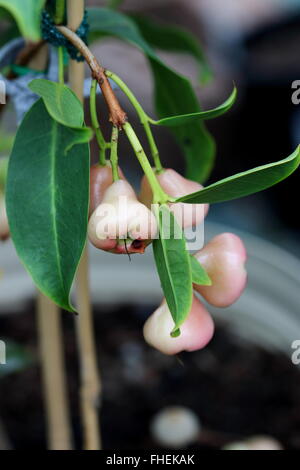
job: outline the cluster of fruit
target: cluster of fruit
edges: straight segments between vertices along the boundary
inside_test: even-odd
[[[114,181],[110,164],[105,166],[95,165],[91,169],[90,217],[88,231],[89,238],[93,245],[100,249],[119,254],[144,253],[145,249],[157,233],[157,223],[151,207],[152,197],[152,192],[145,175],[142,181],[139,198],[126,179],[121,169],[119,169],[119,179]],[[246,259],[246,250],[241,240],[235,234],[224,233],[215,237],[203,248],[194,255],[207,272],[212,282],[210,286],[198,285],[194,284],[194,289],[210,304],[219,307],[227,307],[236,301],[241,294],[246,284],[247,275],[244,267]],[[182,326],[180,336],[171,338],[170,333],[174,323],[165,299],[158,309],[149,317],[144,326],[144,337],[149,344],[166,354],[176,354],[183,350],[192,351],[203,348],[209,342],[212,337],[214,329],[213,321],[209,313],[195,294],[188,318]],[[202,185],[185,178],[172,169],[167,169],[156,176],[163,190],[172,197],[178,197],[200,190]],[[195,225],[200,224],[208,211],[208,205],[204,205],[200,211],[196,211],[195,204],[174,203],[170,205],[170,209],[184,229],[188,224]],[[126,211],[122,209],[121,198],[126,204]]]

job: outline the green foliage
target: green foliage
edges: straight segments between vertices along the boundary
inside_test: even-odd
[[[64,309],[73,311],[69,298],[72,283],[86,240],[89,198],[89,148],[86,134],[80,129],[69,128],[60,124],[49,115],[41,98],[26,115],[18,131],[12,154],[10,158],[6,191],[6,201],[11,235],[19,256],[40,290]]]
[[[114,36],[126,41],[138,47],[148,58],[153,74],[155,88],[154,92],[157,112],[160,118],[169,118],[169,116],[199,113],[201,108],[190,81],[185,77],[165,65],[158,57],[152,48],[144,39],[133,21],[128,17],[116,11],[104,8],[90,8],[89,12],[90,30],[90,39],[94,40],[105,35]],[[212,169],[215,155],[215,145],[203,122],[199,120],[179,125],[172,133],[183,151],[186,161],[186,177],[202,182],[208,178]]]
[[[206,286],[212,285],[212,282],[206,271],[200,263],[195,257],[191,255],[190,257],[192,272],[192,282],[198,285],[208,285]]]
[[[41,13],[44,7],[46,0],[0,0],[0,7],[2,7],[10,13],[14,18],[23,37],[29,40],[36,41],[41,38],[40,27],[40,23]]]
[[[158,217],[159,227],[159,238],[153,241],[153,250],[156,264],[162,287],[170,311],[175,324],[171,335],[177,336],[179,327],[183,324],[190,311],[192,303],[192,278],[190,256],[187,250],[184,236],[181,229],[177,223],[173,214],[166,206],[162,205],[159,209]]]
[[[160,50],[183,53],[191,55],[196,59],[199,67],[199,78],[202,83],[205,83],[212,78],[212,72],[199,42],[196,37],[188,31],[175,26],[163,25],[141,15],[130,15],[144,38],[151,46]]]
[[[213,109],[196,113],[187,114],[168,117],[161,119],[156,121],[151,119],[151,123],[155,125],[160,125],[170,127],[176,127],[187,124],[195,122],[195,121],[212,119],[220,116],[227,112],[233,105],[236,100],[237,91],[235,87],[230,96],[224,103],[217,107]]]
[[[43,79],[34,79],[29,85],[29,87],[33,92],[42,97],[48,112],[52,118],[63,125],[70,127],[82,127],[84,120],[84,114],[83,107],[76,95],[70,88],[62,84],[53,82]]]
[[[300,145],[288,158],[272,163],[264,165],[258,167],[232,176],[221,180],[199,191],[177,199],[177,202],[196,203],[214,203],[228,201],[250,195],[266,189],[278,183],[286,178],[294,172],[299,167],[300,161]]]

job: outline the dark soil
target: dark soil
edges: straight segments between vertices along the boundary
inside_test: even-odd
[[[194,448],[201,449],[216,449],[228,442],[255,434],[267,434],[278,438],[286,449],[300,449],[300,370],[287,358],[279,354],[273,354],[253,346],[241,344],[221,326],[217,327],[214,339],[206,349],[200,352],[183,354],[178,357],[166,357],[147,346],[142,339],[142,325],[147,315],[154,309],[150,307],[142,310],[132,306],[124,306],[114,311],[99,311],[95,318],[98,351],[103,383],[102,414],[102,430],[105,449],[150,448],[157,447],[149,432],[149,424],[154,414],[165,406],[182,405],[189,407],[197,413],[202,423],[204,430]],[[36,362],[25,370],[2,378],[0,384],[0,415],[14,448],[19,449],[46,448],[45,426],[34,312],[34,307],[30,306],[26,313],[14,316],[0,316],[1,337],[10,338],[25,346],[36,356]],[[64,333],[68,378],[73,425],[77,445],[80,449],[81,439],[78,398],[78,366],[73,319],[70,314],[64,314]]]

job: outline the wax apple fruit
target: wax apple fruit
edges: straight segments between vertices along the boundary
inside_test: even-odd
[[[215,237],[202,249],[194,255],[206,270],[212,281],[212,286],[194,285],[195,289],[212,305],[219,307],[227,307],[235,302],[240,296],[246,286],[247,276],[245,268],[245,264],[247,257],[245,246],[239,237],[230,233],[224,233]]]
[[[202,348],[206,346],[213,336],[214,328],[213,320],[208,312],[199,300],[194,295],[191,310],[186,320],[180,328],[181,332],[180,336],[174,338],[169,335],[175,325],[165,299],[158,309],[149,317],[144,326],[143,332],[146,342],[163,353],[169,355],[173,355],[183,351],[194,351]]]
[[[90,219],[88,229],[89,240],[98,248],[118,254],[133,253],[143,253],[146,247],[156,235],[157,231],[157,224],[154,214],[144,205],[137,200],[134,190],[128,182],[124,180],[118,180],[111,185],[104,193],[102,202],[93,213]]]
[[[165,169],[163,172],[157,175],[157,179],[164,191],[169,195],[174,198],[180,197],[200,190],[204,188],[198,183],[187,179],[182,176],[173,169]],[[184,228],[200,224],[202,222],[208,211],[209,206],[206,204],[193,204],[178,203],[174,204],[170,204],[170,208],[176,217],[178,223]],[[153,199],[153,195],[150,186],[146,177],[144,176],[141,183],[141,190],[139,198],[143,203],[150,207]]]

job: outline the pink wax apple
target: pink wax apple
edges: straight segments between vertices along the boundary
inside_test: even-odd
[[[194,295],[192,306],[189,315],[184,323],[180,328],[181,332],[180,336],[174,338],[169,335],[174,327],[174,322],[165,299],[160,306],[147,320],[144,326],[143,332],[146,342],[163,353],[169,355],[173,355],[183,351],[193,351],[204,348],[212,338],[214,330],[214,326],[213,321],[209,313],[198,299]]]
[[[202,249],[194,255],[196,258],[206,270],[212,281],[212,286],[207,286],[195,285],[195,289],[212,305],[219,307],[227,307],[235,302],[241,295],[246,285],[247,277],[247,273],[245,269],[245,264],[247,257],[245,246],[239,237],[230,233],[224,233],[215,237]]]

